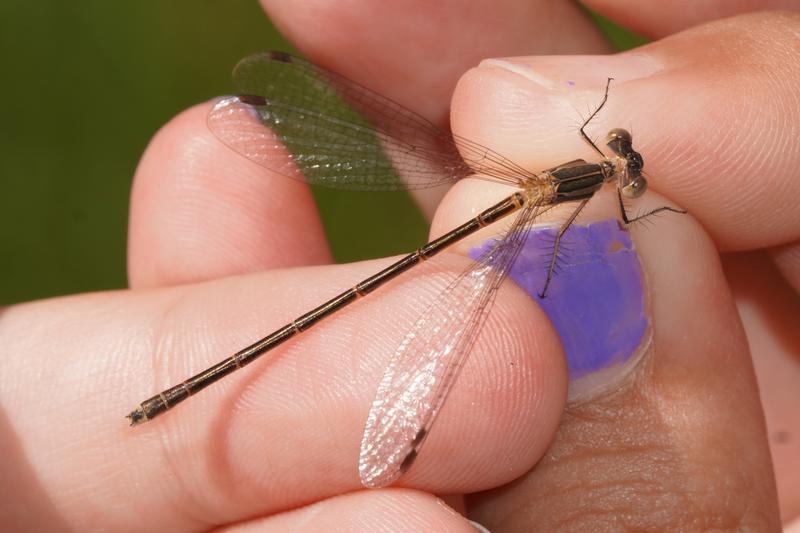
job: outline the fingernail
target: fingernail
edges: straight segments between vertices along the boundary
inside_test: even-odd
[[[629,233],[615,220],[607,220],[585,225],[572,225],[562,237],[556,268],[543,299],[540,294],[544,287],[558,227],[544,227],[531,229],[524,246],[509,274],[511,279],[536,299],[553,324],[561,340],[567,359],[570,380],[569,398],[572,402],[592,397],[616,385],[635,367],[649,345],[650,329],[641,265]],[[469,252],[472,258],[479,258],[494,241],[490,240]]]
[[[624,53],[626,54],[587,56],[534,56],[526,58],[490,59],[482,61],[481,66],[492,66],[513,72],[548,90],[584,90],[600,91],[604,80],[610,77],[618,84],[651,76],[663,70],[664,67],[659,60],[645,53]]]
[[[477,522],[473,520],[469,520],[470,524],[480,533],[491,533],[486,527]]]

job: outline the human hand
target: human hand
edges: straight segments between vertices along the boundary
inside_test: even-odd
[[[221,147],[205,128],[206,106],[180,115],[155,138],[137,174],[131,217],[130,271],[132,291],[52,300],[7,309],[0,330],[7,353],[37,355],[6,358],[2,380],[7,472],[17,502],[27,503],[43,526],[186,529],[251,520],[240,527],[321,527],[330,524],[417,530],[465,527],[466,523],[425,493],[473,493],[508,482],[531,468],[550,443],[563,406],[565,373],[557,340],[541,312],[509,287],[496,308],[512,324],[508,346],[477,346],[421,458],[399,489],[355,492],[357,445],[370,397],[387,358],[419,309],[419,299],[436,280],[413,275],[297,340],[269,362],[262,362],[193,399],[194,405],[133,431],[119,417],[146,390],[179,380],[314,305],[338,287],[346,287],[382,266],[385,261],[335,267],[291,268],[330,260],[308,191],[301,185],[272,176]],[[743,500],[750,506],[741,519],[774,524],[774,496],[758,397],[744,340],[710,240],[691,219],[668,219],[645,231],[637,243],[652,291],[656,354],[650,356],[651,371],[628,388],[630,395],[605,398],[567,414],[552,452],[522,482],[470,499],[478,519],[490,527],[580,516],[595,521],[603,516],[650,517],[658,496],[666,526],[693,519],[735,520]],[[563,110],[534,107],[542,96],[524,80],[494,70],[467,75],[454,102],[455,131],[484,142],[531,168],[543,168],[562,155],[546,148],[584,150],[565,136],[534,146],[538,131],[477,130],[486,105],[502,127],[525,110],[538,119],[522,128],[551,125],[547,112],[564,121]],[[688,168],[674,167],[669,148],[682,141],[696,151],[697,141],[665,128],[672,120],[653,121],[646,88],[619,79],[611,106],[594,128],[633,124],[653,180],[716,234],[720,224],[702,217],[737,207],[706,194],[721,161],[710,157]],[[465,184],[446,198],[432,233],[463,221]],[[462,51],[474,43],[463,22],[443,18],[436,35]],[[453,73],[418,68],[412,56],[384,72],[414,72],[422,87],[435,87]],[[527,98],[522,109],[492,90],[478,106],[483,84],[505,84]],[[412,101],[419,95],[381,75],[389,90],[369,83],[370,75],[339,70],[393,97],[402,92]],[[793,185],[767,164],[790,165],[788,151],[750,163],[763,174]],[[476,17],[470,24],[507,31],[509,17]],[[530,44],[509,38],[509,49],[459,56],[517,55]],[[328,50],[359,46],[368,35],[349,33]],[[387,50],[367,45],[362,47],[378,72]],[[466,261],[452,256],[439,261],[443,271],[457,272]],[[572,42],[589,50],[602,45],[580,32]],[[339,27],[321,4],[313,14],[334,30]],[[442,114],[446,98],[433,97],[427,115]],[[724,184],[751,177],[728,167]],[[641,474],[657,472],[657,484],[645,484]],[[517,16],[520,33],[534,21]],[[783,230],[793,221],[776,209]],[[736,230],[755,232],[757,219]],[[696,507],[685,509],[687,486]],[[225,276],[267,269],[265,273],[236,277]],[[311,26],[307,38],[323,39]],[[488,339],[501,325],[489,323]],[[622,503],[608,496],[629,495]]]
[[[780,81],[798,77],[796,14],[753,14],[707,24],[624,54],[603,58],[519,58],[506,62],[488,61],[462,78],[454,100],[455,132],[495,147],[515,161],[542,169],[581,148],[563,121],[574,107],[557,89],[566,79],[580,86],[607,73],[616,77],[612,101],[592,129],[602,132],[619,125],[632,127],[654,187],[667,192],[702,224],[717,247],[747,334],[762,392],[783,520],[787,522],[800,515],[800,488],[798,484],[797,397],[800,374],[797,369],[800,266],[797,211],[790,200],[798,189],[798,145],[792,139],[800,109]],[[667,243],[687,237],[672,218],[645,230],[633,230],[652,288],[656,332],[649,376],[636,378],[634,388],[578,407],[568,408],[553,446],[532,472],[514,484],[468,499],[473,516],[483,524],[548,529],[556,527],[605,523],[661,529],[715,527],[724,523],[713,496],[741,496],[728,502],[730,527],[766,529],[771,490],[767,466],[755,479],[740,483],[754,472],[752,458],[765,451],[756,415],[743,425],[744,404],[758,410],[758,392],[739,389],[749,364],[747,348],[733,321],[724,326],[728,288],[697,255],[702,248],[696,242],[683,249],[666,250]],[[682,27],[684,12],[671,3],[669,12],[641,5],[632,10],[627,2],[592,2],[592,7],[641,32],[659,38]],[[665,488],[670,485],[678,509],[664,504]],[[760,516],[747,518],[755,498],[761,498]],[[655,241],[662,252],[648,259],[648,249]],[[722,486],[738,475],[740,490]],[[703,293],[710,299],[707,308],[694,298]],[[529,143],[527,139],[547,139],[547,143]]]

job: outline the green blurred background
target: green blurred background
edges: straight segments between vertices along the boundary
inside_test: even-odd
[[[258,51],[290,48],[269,23],[255,0],[109,2],[105,0],[84,0],[80,2],[4,0],[0,3],[0,62],[3,80],[0,92],[0,304],[71,293],[125,287],[125,256],[128,195],[136,163],[153,133],[178,112],[198,102],[233,91],[229,71],[242,56]],[[348,261],[400,252],[417,246],[426,236],[425,224],[406,196],[354,194],[319,190],[315,192],[337,261]],[[598,22],[619,48],[628,48],[641,42],[598,18]],[[371,224],[361,224],[358,218],[341,216],[356,210],[364,211]],[[392,228],[397,216],[408,221],[400,232]],[[357,232],[362,236],[357,243],[347,237]]]

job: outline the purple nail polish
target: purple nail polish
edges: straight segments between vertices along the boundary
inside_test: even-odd
[[[586,225],[572,225],[562,239],[556,270],[544,299],[538,296],[543,289],[558,227],[545,227],[532,229],[524,246],[509,275],[521,287],[537,300],[552,322],[560,337],[567,357],[570,379],[570,399],[584,396],[617,379],[638,362],[649,327],[641,266],[629,233],[614,219]],[[493,242],[489,241],[469,252],[472,258],[478,258]]]

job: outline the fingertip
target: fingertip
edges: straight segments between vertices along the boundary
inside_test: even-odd
[[[645,170],[652,185],[699,218],[722,250],[762,248],[792,242],[800,238],[800,214],[791,203],[800,193],[798,180],[792,179],[800,163],[800,155],[793,126],[800,118],[795,101],[797,55],[787,54],[787,45],[798,25],[798,14],[784,12],[745,15],[708,24],[626,53],[609,56],[538,57],[485,61],[460,81],[454,99],[454,132],[487,146],[535,172],[577,158],[596,160],[598,155],[578,135],[581,124],[597,109],[603,98],[605,78],[614,77],[605,107],[586,127],[587,134],[593,139],[618,126],[633,132],[635,148],[644,156]]]
[[[469,492],[507,483],[530,469],[546,450],[556,431],[567,396],[567,370],[560,340],[550,321],[531,295],[507,277],[499,291],[482,330],[434,429],[431,433],[422,452],[406,476],[400,479],[401,484],[436,491]],[[431,238],[435,238],[474,217],[480,212],[514,192],[512,188],[478,180],[466,180],[456,184],[444,198],[433,222]],[[516,215],[511,215],[506,219],[496,222],[454,246],[443,255],[451,255],[451,251],[474,259],[474,253],[488,240],[504,236]]]
[[[344,531],[403,531],[472,532],[476,531],[465,518],[446,505],[443,501],[428,493],[405,489],[385,489],[373,491],[362,491],[342,495],[270,517],[241,524],[233,529],[240,532],[251,531],[318,531],[334,529]]]
[[[454,132],[498,152],[523,167],[537,171],[580,157],[591,157],[590,148],[582,142],[578,134],[581,123],[601,101],[607,75],[597,76],[596,83],[577,88],[570,84],[571,75],[562,76],[560,80],[550,82],[535,69],[523,64],[523,60],[496,59],[483,61],[479,66],[470,70],[461,78],[454,94],[451,117]],[[547,62],[564,60],[560,58],[525,58],[527,63],[542,59]]]
[[[378,3],[362,0],[339,1],[315,0],[313,9],[283,0],[262,0],[262,4],[272,19],[297,46],[313,60],[361,83],[418,112],[439,125],[446,125],[448,104],[455,83],[464,71],[485,57],[518,54],[533,48],[552,53],[604,52],[611,49],[599,30],[579,7],[569,3],[554,3],[546,9],[547,24],[542,24],[543,11],[537,3],[521,3],[515,0],[472,1],[467,8],[460,0],[443,0],[435,3],[392,1]]]
[[[191,282],[268,268],[326,262],[329,256],[322,229],[310,192],[304,184],[270,172],[238,155],[223,144],[207,129],[206,121],[213,102],[205,102],[182,112],[158,131],[147,148],[137,169],[131,194],[128,253],[129,280],[132,287],[149,287]]]
[[[486,325],[481,333],[447,402],[443,407],[440,418],[411,469],[399,482],[402,486],[418,487],[438,493],[467,493],[499,486],[512,481],[531,469],[546,451],[556,432],[567,397],[567,372],[561,343],[548,318],[529,295],[511,282],[506,281],[498,296]]]
[[[648,0],[637,3],[633,10],[631,3],[625,0],[584,0],[587,6],[598,13],[614,21],[625,28],[645,36],[656,38],[672,34],[693,26],[720,19],[754,11],[764,11],[796,8],[796,2],[792,0],[753,0],[732,2],[728,0],[708,0],[688,2],[681,6],[675,3],[666,4],[658,0]]]

